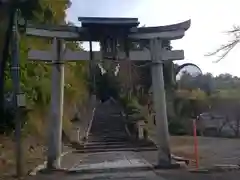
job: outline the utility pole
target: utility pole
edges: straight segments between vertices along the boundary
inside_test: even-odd
[[[157,135],[158,157],[158,166],[162,168],[163,167],[167,167],[171,166],[171,155],[169,145],[169,140],[168,123],[167,116],[166,101],[164,85],[163,70],[163,65],[162,54],[163,50],[161,40],[157,39],[151,39],[150,42],[150,49],[151,49],[153,65],[151,71],[152,69],[152,78],[153,94],[153,98],[156,116]]]
[[[23,163],[22,165],[23,157],[22,149],[21,134],[21,124],[22,126],[21,117],[21,107],[25,107],[25,102],[23,94],[21,93],[20,84],[20,75],[19,54],[19,42],[18,23],[18,19],[20,11],[18,9],[15,11],[14,22],[12,37],[12,64],[11,68],[13,81],[14,94],[15,112],[15,133],[16,153],[16,173],[18,178],[22,177],[23,173]]]
[[[61,158],[62,144],[62,124],[63,114],[64,92],[64,63],[62,58],[63,54],[63,49],[64,49],[62,40],[55,38],[54,37],[53,42],[53,53],[54,55],[52,63],[52,90],[51,95],[52,93],[51,102],[51,112],[49,121],[48,138],[48,161],[47,168],[51,170],[52,169],[56,169],[61,167],[61,161],[60,156]]]

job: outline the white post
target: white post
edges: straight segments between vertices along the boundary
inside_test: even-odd
[[[64,90],[64,65],[62,61],[62,57],[63,43],[59,40],[55,38],[54,37],[53,47],[54,57],[53,62],[52,73],[52,77],[51,108],[51,112],[49,122],[48,153],[48,159],[47,168],[49,169],[60,168],[60,159],[62,147],[62,124],[63,112]]]
[[[161,167],[169,167],[171,164],[171,156],[169,144],[168,119],[167,121],[167,117],[166,102],[165,95],[164,82],[163,73],[162,54],[163,48],[162,50],[161,40],[157,39],[154,39],[150,40],[150,49],[151,47],[152,60],[154,64],[152,67],[152,77],[153,95],[153,99],[156,116],[157,135],[158,157],[158,166]]]

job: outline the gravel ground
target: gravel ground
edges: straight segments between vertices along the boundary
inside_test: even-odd
[[[200,166],[205,167],[210,167],[217,164],[236,164],[234,165],[240,164],[240,139],[221,138],[205,137],[198,137],[198,144],[199,160]],[[189,159],[195,159],[194,150],[194,140],[192,136],[174,136],[170,137],[170,144],[171,150],[173,154],[178,156],[182,156]],[[156,137],[155,139],[152,135],[151,139],[155,142],[156,142]]]
[[[207,137],[198,137],[199,157],[200,166],[207,167],[217,164],[235,164],[235,165],[240,163],[240,139],[215,138]],[[173,153],[180,156],[185,156],[185,157],[193,159],[194,158],[193,143],[194,145],[193,138],[194,137],[185,136],[181,136],[183,137],[171,137],[170,139],[170,143],[172,150]]]
[[[44,146],[43,147],[43,142],[41,142],[37,139],[33,137],[28,137],[23,140],[23,150],[24,154],[23,159],[23,166],[24,174],[27,174],[29,170],[42,163],[43,163],[44,159],[45,151],[46,150]],[[12,179],[13,175],[15,175],[15,144],[13,140],[8,137],[5,137],[1,136],[0,139],[0,179]]]
[[[205,137],[198,137],[200,163],[200,167],[205,167],[207,168],[217,164],[235,164],[239,163],[240,155],[240,140],[238,139],[215,138]],[[188,168],[184,169],[172,170],[156,170],[156,173],[162,177],[168,180],[184,180],[188,179],[203,180],[201,179],[208,180],[229,180],[227,179],[235,180],[239,179],[240,175],[240,170],[234,171],[228,171],[228,170],[221,172],[215,172],[215,171],[207,173],[192,173],[188,171]],[[170,141],[171,149],[173,154],[179,156],[183,156],[190,159],[194,159],[193,142],[193,137],[183,136],[179,137],[175,136],[176,137],[170,137]],[[157,151],[146,151],[144,152],[139,152],[140,155],[152,164],[157,165]],[[189,167],[190,169],[194,168],[193,165]]]
[[[24,173],[24,175],[26,175],[31,171],[38,166],[43,164],[46,159],[46,147],[43,145],[44,143],[33,137],[28,137],[23,140],[23,150],[24,154],[23,161],[24,169],[23,167]],[[1,136],[0,139],[0,180],[4,179],[5,180],[12,180],[15,174],[15,144],[13,140],[8,137],[5,137]],[[62,158],[62,161],[64,161],[64,168],[70,168],[74,163],[79,162],[81,158],[76,154],[70,153],[68,154]],[[70,147],[64,146],[62,150],[64,152],[69,152],[74,150]]]
[[[206,174],[202,173],[191,173],[187,171],[183,170],[167,170],[163,171],[159,170],[155,172],[161,177],[162,177],[167,180],[239,180],[240,172],[232,172],[216,173]]]

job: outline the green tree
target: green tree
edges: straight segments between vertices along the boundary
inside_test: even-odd
[[[50,48],[50,41],[34,37],[26,37],[23,35],[21,35],[20,48],[20,56],[21,86],[22,90],[26,93],[28,105],[34,110],[32,114],[36,113],[41,114],[46,113],[50,101],[51,91],[51,65],[41,62],[31,62],[27,60],[27,55],[30,44],[32,49],[38,49],[45,50]],[[80,63],[69,63],[65,65],[65,102],[70,106],[78,103],[86,99],[88,91],[87,86],[87,82],[86,75],[88,72],[87,65],[84,61]],[[65,19],[66,15],[66,9],[70,6],[70,1],[66,0],[57,1],[41,0],[43,1],[38,1],[39,3],[36,9],[27,13],[25,11],[24,15],[30,19],[32,24],[39,24],[41,23],[58,25],[63,23]],[[5,76],[5,91],[12,91],[12,83],[10,73],[10,69],[7,65]],[[66,46],[74,50],[80,49],[79,45],[75,42],[69,42]],[[34,123],[40,123],[35,120],[28,123],[28,126],[35,126],[34,128],[29,128],[33,130],[37,128],[44,128],[44,126],[40,126],[36,127]],[[24,11],[30,7],[27,5],[22,7]],[[65,118],[71,118],[70,116]]]
[[[37,12],[42,11],[41,7],[39,3],[39,0],[27,0],[23,1],[15,0],[16,1],[12,0],[0,4],[0,56],[0,113],[2,113],[4,101],[4,80],[5,74],[4,74],[7,63],[7,60],[9,60],[9,48],[12,31],[13,24],[14,14],[17,8],[21,10],[22,14],[25,19],[30,20],[36,19],[34,12]]]

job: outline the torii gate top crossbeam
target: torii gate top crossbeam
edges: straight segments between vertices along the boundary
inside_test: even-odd
[[[191,20],[189,20],[179,23],[168,25],[163,26],[149,27],[144,27],[138,28],[138,33],[144,33],[159,32],[174,31],[178,30],[182,29],[180,30],[185,30],[185,31],[189,29],[191,24]]]
[[[53,38],[55,37],[67,40],[74,41],[90,41],[89,37],[85,35],[90,32],[88,32],[88,28],[84,27],[66,26],[68,25],[60,26],[50,26],[42,25],[38,26],[32,25],[27,26],[27,35],[34,36],[49,38]],[[190,26],[191,22],[190,20],[176,24],[164,26],[150,27],[142,27],[131,29],[128,36],[130,39],[147,39],[156,38],[172,40],[182,38]],[[126,25],[126,24],[130,25],[131,24],[134,28],[133,24],[137,25],[138,21],[134,18],[96,18],[82,17],[78,19],[81,20],[83,24],[87,25],[86,24],[91,22],[96,24],[97,23],[104,25],[108,24],[122,24],[122,26]]]
[[[186,31],[190,28],[191,22],[191,20],[188,20],[183,22],[175,24],[163,26],[149,27],[143,27],[137,28],[137,31],[130,34],[129,35],[130,38],[135,39],[150,39],[160,37],[158,38],[170,40],[180,39],[184,36],[185,32]]]

